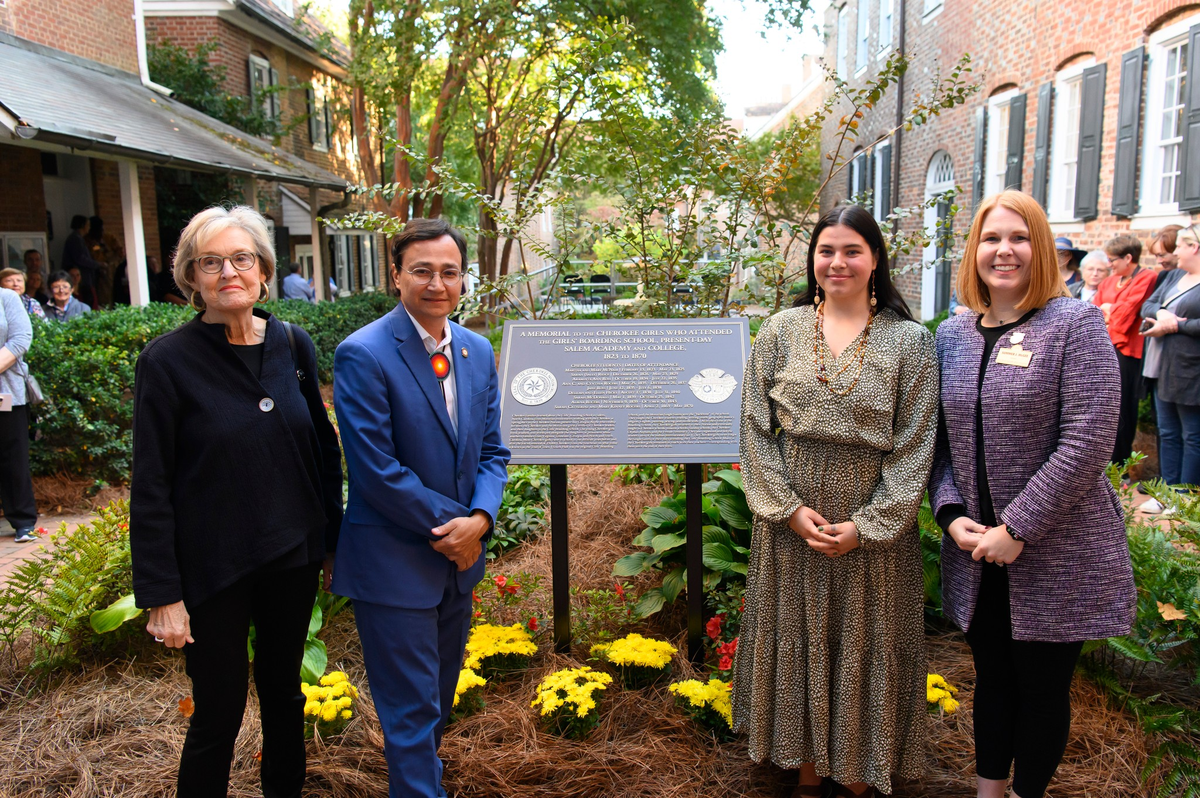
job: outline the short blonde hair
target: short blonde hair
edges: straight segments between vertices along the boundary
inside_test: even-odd
[[[1018,214],[1024,221],[1029,232],[1032,254],[1029,266],[1030,279],[1026,294],[1016,306],[1019,311],[1044,307],[1053,298],[1070,296],[1059,270],[1053,234],[1044,211],[1032,197],[1020,191],[1006,190],[984,199],[975,214],[966,243],[956,282],[958,302],[982,314],[990,304],[989,290],[978,274],[976,258],[984,221],[989,213],[997,207],[1002,207]]]
[[[173,277],[176,284],[194,307],[203,307],[203,300],[196,304],[199,292],[194,282],[194,260],[199,254],[204,243],[213,236],[228,228],[237,228],[246,232],[254,242],[260,272],[268,283],[273,279],[275,272],[275,250],[265,218],[255,210],[247,206],[239,205],[228,209],[216,206],[208,208],[196,214],[189,222],[182,232],[174,254]]]

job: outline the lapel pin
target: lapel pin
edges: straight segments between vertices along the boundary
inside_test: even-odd
[[[463,358],[469,357],[468,356],[468,350],[466,347],[462,347],[461,350],[461,354]]]

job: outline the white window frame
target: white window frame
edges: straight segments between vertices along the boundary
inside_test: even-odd
[[[314,150],[321,152],[328,152],[327,141],[330,137],[330,132],[327,127],[327,117],[325,111],[328,100],[326,95],[328,88],[324,81],[314,80],[311,84],[313,95],[313,103],[312,114],[316,121],[318,134],[311,143]]]
[[[856,35],[855,40],[856,44],[855,77],[861,75],[865,70],[869,62],[870,9],[870,0],[857,0],[856,25]]]
[[[1200,21],[1199,14],[1157,31],[1149,37],[1148,46],[1149,59],[1145,98],[1144,134],[1141,167],[1141,179],[1139,189],[1139,213],[1134,219],[1144,218],[1148,222],[1159,220],[1163,224],[1169,223],[1161,218],[1179,215],[1178,201],[1160,202],[1162,167],[1161,142],[1167,60],[1168,51],[1182,42],[1186,42],[1189,29]],[[1181,66],[1186,70],[1186,60]]]
[[[1085,70],[1095,65],[1095,58],[1088,58],[1057,73],[1055,77],[1051,121],[1050,178],[1048,188],[1049,220],[1053,223],[1076,221],[1075,210],[1075,189],[1077,181],[1077,169],[1073,172],[1071,166],[1077,166],[1082,94],[1082,77]],[[1074,122],[1074,138],[1072,143],[1070,125],[1073,116]],[[1070,106],[1073,99],[1077,102],[1073,110]]]
[[[937,260],[937,243],[934,239],[937,221],[937,206],[925,208],[923,212],[923,229],[926,235],[930,236],[930,242],[922,251],[921,294],[921,312],[922,320],[928,320],[936,316]],[[927,169],[924,197],[926,201],[955,187],[953,160],[947,151],[939,149],[931,159]],[[953,283],[951,283],[951,293],[953,296]]]
[[[893,39],[894,15],[895,0],[879,0],[879,17],[878,46],[877,58],[882,59],[889,53],[892,47]]]
[[[294,16],[294,7],[293,0],[270,0],[274,5],[289,16]]]
[[[883,152],[891,147],[890,140],[878,143],[872,150],[875,165],[874,172],[872,204],[872,213],[877,222],[882,224],[885,220],[882,210],[884,201],[883,184],[883,171],[880,167],[882,160],[881,156]]]
[[[1009,107],[1011,100],[1017,96],[1018,90],[1014,88],[988,98],[988,109],[987,138],[984,160],[985,174],[985,197],[999,192],[1004,188],[1007,163],[1009,124]]]
[[[275,85],[271,81],[272,68],[269,61],[253,53],[248,56],[251,71],[249,88],[252,99],[255,94],[255,86],[259,84],[263,90],[268,89]],[[263,91],[259,103],[260,107],[264,114],[270,118],[278,118],[277,96],[273,93],[268,91]],[[260,72],[262,76],[261,84],[256,80]]]
[[[848,77],[848,49],[849,45],[848,26],[848,7],[844,5],[838,10],[837,21],[837,40],[836,44],[837,50],[837,76],[843,80]]]
[[[379,253],[380,243],[379,238],[375,233],[363,233],[359,242],[360,250],[360,268],[362,276],[361,291],[369,292],[378,290],[380,281],[379,270]],[[368,254],[370,263],[366,263]]]
[[[924,0],[924,5],[922,15],[922,22],[927,23],[940,14],[944,8],[944,0]]]

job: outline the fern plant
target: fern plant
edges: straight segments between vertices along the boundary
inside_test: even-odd
[[[28,635],[30,646],[29,671],[42,676],[61,668],[77,665],[83,651],[98,640],[89,623],[90,614],[130,590],[132,581],[128,529],[128,502],[119,500],[98,511],[94,520],[68,534],[64,525],[50,537],[49,543],[16,568],[0,591],[0,642],[12,664],[18,664],[19,642]]]

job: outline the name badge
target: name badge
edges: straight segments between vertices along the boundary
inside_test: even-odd
[[[996,359],[997,364],[1016,366],[1023,368],[1027,368],[1030,364],[1033,352],[1025,350],[1019,342],[1010,347],[1004,347],[1000,348]]]

